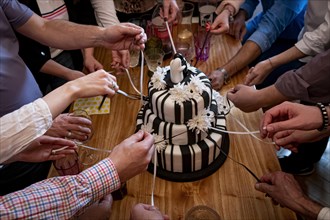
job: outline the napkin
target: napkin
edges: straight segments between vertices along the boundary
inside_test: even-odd
[[[80,98],[75,101],[73,107],[73,111],[78,109],[85,110],[89,115],[98,114],[106,114],[110,113],[110,99],[108,98],[106,98],[100,110],[99,109],[100,104],[103,98],[103,96],[95,96],[97,97],[85,98]]]

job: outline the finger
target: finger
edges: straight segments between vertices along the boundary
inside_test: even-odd
[[[266,183],[256,183],[255,185],[255,189],[262,192],[269,194],[269,192],[273,191],[270,189],[272,189],[272,185],[270,185]]]
[[[88,126],[92,125],[92,123],[91,119],[81,116],[76,116],[72,114],[69,114],[71,115],[67,117],[67,122],[74,125],[79,125]]]
[[[169,2],[165,1],[164,0],[163,9],[163,18],[165,18],[169,21],[167,22],[171,22],[167,19],[169,19]]]
[[[243,41],[243,39],[247,31],[245,25],[244,25],[241,31],[240,38],[239,37],[240,41]]]
[[[74,147],[75,145],[75,143],[73,141],[67,140],[63,138],[51,137],[46,135],[42,135],[38,140],[40,144],[45,145],[53,145],[61,147],[65,146]]]

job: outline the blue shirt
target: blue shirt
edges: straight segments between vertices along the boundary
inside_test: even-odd
[[[17,28],[26,23],[33,13],[30,9],[25,6],[20,4],[15,0],[1,0],[0,3],[0,77],[0,117],[19,108],[24,105],[34,101],[35,100],[43,96],[32,74],[18,54],[18,50],[19,48],[17,39],[15,34],[13,28]]]
[[[260,47],[262,52],[264,52],[269,49],[274,42],[279,38],[281,39],[296,40],[302,27],[304,26],[304,15],[306,8],[307,0],[261,0],[263,11],[261,12],[246,24],[247,32],[244,38],[244,41],[249,40],[253,41]],[[240,7],[247,12],[249,18],[252,16],[255,9],[259,3],[259,0],[246,0],[244,4]]]

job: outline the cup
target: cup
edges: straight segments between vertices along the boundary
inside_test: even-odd
[[[88,168],[94,165],[102,160],[107,157],[108,157],[111,151],[109,150],[97,148],[85,145],[84,146],[83,144],[78,146],[78,150],[79,158],[80,163],[82,164],[84,169]]]
[[[207,60],[209,56],[210,44],[210,37],[205,30],[198,30],[194,35],[194,41],[195,47],[196,59],[201,61],[205,61]]]
[[[132,49],[129,51],[130,55],[130,67],[132,67],[132,68],[137,66],[139,64],[140,52],[141,51],[137,50]]]
[[[91,132],[87,135],[82,135],[81,132],[76,131],[72,130],[70,132],[70,137],[68,136],[65,138],[73,141],[78,145],[83,144],[87,142],[92,138],[93,134],[93,128],[91,124],[90,126],[86,126],[87,128],[91,130]],[[80,109],[78,109],[67,115],[70,117],[82,117],[87,119],[91,121],[92,123],[92,120],[88,113],[84,110]]]
[[[184,2],[181,15],[179,21],[177,29],[177,36],[176,41],[175,43],[177,52],[180,52],[186,59],[190,61],[193,58],[194,54],[194,42],[192,30],[192,18],[194,9],[194,5],[192,3]]]
[[[215,0],[200,0],[198,4],[200,19],[200,25],[203,27],[205,27],[205,24],[209,22],[210,23],[214,22],[213,21],[213,13],[215,12],[217,4],[217,1]]]
[[[172,48],[169,34],[165,23],[163,19],[160,15],[156,13],[154,12],[152,20],[152,35],[157,37],[157,38],[161,39],[162,43],[162,48],[166,55],[168,55],[172,53]],[[171,34],[172,32],[172,23],[168,23],[170,31]]]
[[[156,71],[157,67],[162,65],[163,59],[165,54],[163,50],[159,48],[150,48],[144,52],[145,58],[149,71],[154,72]]]

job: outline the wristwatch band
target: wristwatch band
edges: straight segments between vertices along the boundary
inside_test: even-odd
[[[224,84],[226,85],[230,83],[230,76],[228,72],[223,68],[218,68],[217,70],[221,72],[224,76]]]

